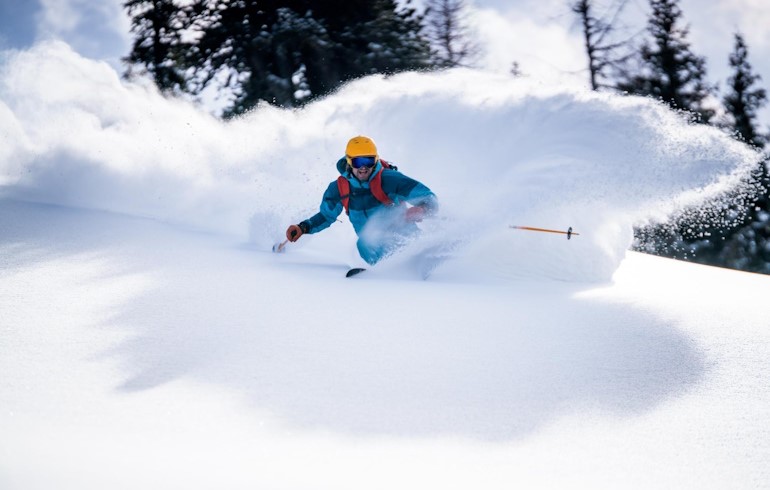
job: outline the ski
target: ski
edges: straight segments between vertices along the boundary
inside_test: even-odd
[[[347,278],[355,276],[367,270],[368,269],[362,268],[350,268],[352,269],[348,270],[345,276]]]

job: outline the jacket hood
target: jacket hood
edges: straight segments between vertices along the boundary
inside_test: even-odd
[[[346,176],[348,172],[347,167],[347,162],[345,157],[341,157],[338,161],[336,165],[337,169],[340,174],[341,175]]]

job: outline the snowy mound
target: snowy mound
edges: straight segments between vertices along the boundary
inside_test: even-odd
[[[754,162],[758,156],[713,128],[688,125],[683,118],[651,100],[537,86],[526,80],[467,71],[366,78],[349,85],[334,95],[296,112],[261,106],[246,117],[228,123],[216,120],[182,101],[166,99],[148,88],[124,83],[107,65],[82,58],[64,44],[52,43],[6,57],[0,77],[0,127],[8,136],[0,151],[0,184],[5,195],[18,199],[121,212],[187,224],[206,229],[246,234],[263,250],[279,239],[285,226],[315,213],[322,191],[335,176],[334,164],[351,134],[369,134],[377,140],[382,157],[397,163],[402,171],[431,187],[441,199],[443,222],[427,224],[434,241],[457,243],[456,259],[445,265],[444,274],[468,276],[470,271],[502,277],[517,276],[554,277],[572,280],[607,280],[615,271],[632,240],[632,224],[667,211],[694,194],[700,199],[730,184]],[[295,246],[317,254],[340,253],[354,261],[351,232],[345,227]],[[581,236],[569,242],[551,235],[510,230],[509,224],[561,229],[572,226]]]

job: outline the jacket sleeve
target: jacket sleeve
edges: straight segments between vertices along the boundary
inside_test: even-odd
[[[395,201],[404,201],[414,206],[423,206],[428,214],[435,214],[438,210],[438,200],[435,194],[426,186],[420,182],[405,175],[399,172],[388,172],[387,177],[387,184],[383,183],[384,191]],[[387,176],[384,174],[383,179]]]
[[[318,213],[300,223],[300,226],[305,233],[317,233],[327,228],[334,223],[343,210],[338,187],[336,181],[329,184],[329,185],[324,193],[320,207],[320,209]]]

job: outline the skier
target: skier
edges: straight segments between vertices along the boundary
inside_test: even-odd
[[[347,143],[345,154],[337,163],[337,168],[341,175],[338,180],[330,183],[323,195],[319,213],[299,223],[287,227],[286,236],[289,241],[296,242],[302,235],[320,232],[331,225],[344,209],[358,237],[357,246],[360,255],[368,264],[373,265],[394,251],[419,232],[417,222],[436,213],[438,205],[436,196],[428,187],[398,171],[392,166],[380,158],[374,140],[365,136],[356,136]]]

